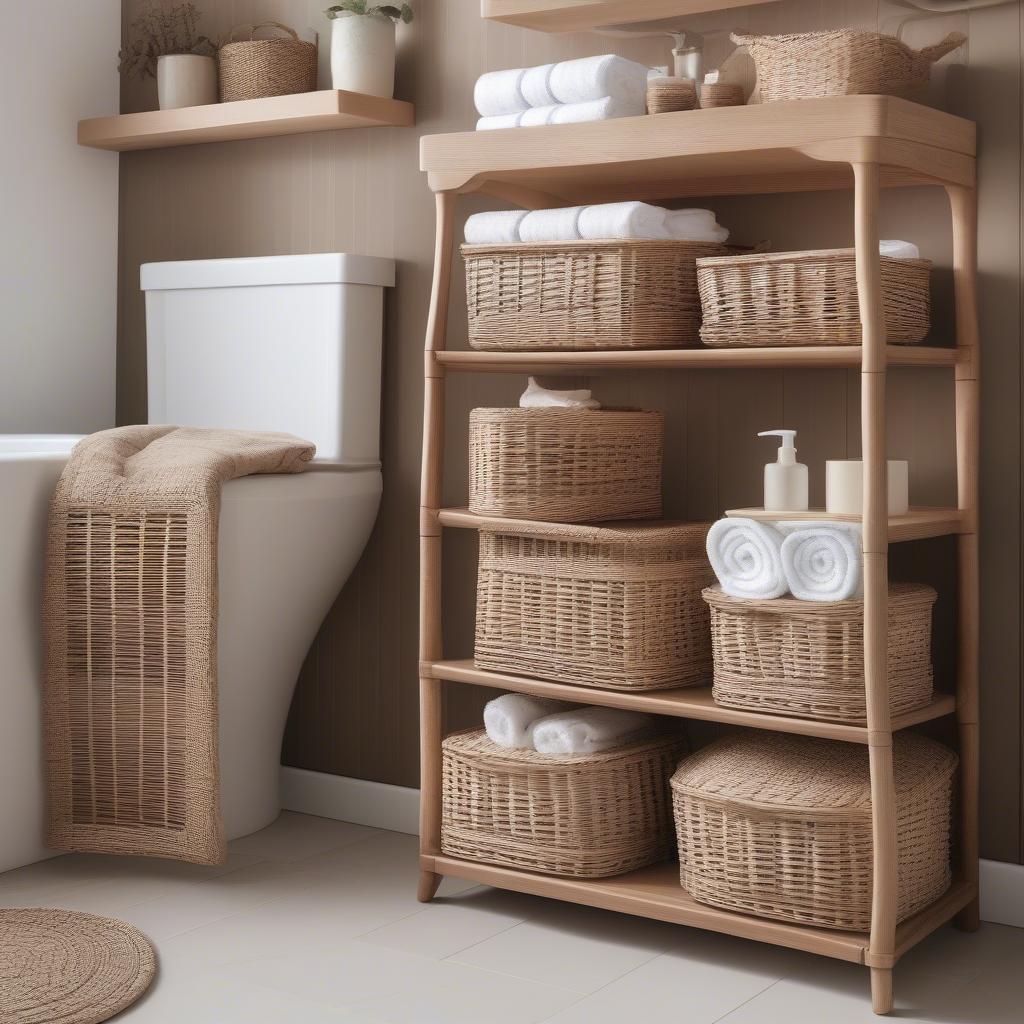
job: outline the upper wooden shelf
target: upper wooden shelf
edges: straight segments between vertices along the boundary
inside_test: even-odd
[[[312,92],[175,109],[150,111],[83,120],[78,123],[78,141],[80,145],[116,151],[125,151],[257,138],[312,132],[366,127],[407,126],[414,124],[414,106],[407,102],[340,90],[321,90]]]
[[[850,188],[853,182],[852,163],[878,163],[882,185],[951,184],[974,186],[975,125],[971,121],[899,98],[883,96],[849,96],[677,112],[586,123],[426,136],[421,139],[421,165],[433,190],[485,194],[530,208],[632,199],[653,200],[705,196]]]

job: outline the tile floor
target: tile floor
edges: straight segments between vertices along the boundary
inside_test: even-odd
[[[61,906],[120,917],[140,926],[158,945],[160,976],[145,998],[116,1019],[133,1024],[261,1024],[265,1022],[377,1024],[713,1024],[855,1024],[878,1020],[869,1012],[867,971],[860,967],[733,938],[446,880],[437,901],[425,906],[415,902],[416,844],[414,837],[286,812],[273,826],[231,844],[229,863],[213,869],[149,860],[70,855],[0,875],[0,906]],[[938,1024],[1017,1024],[1024,1019],[1024,930],[986,924],[974,937],[946,928],[909,953],[896,971],[897,1020]]]

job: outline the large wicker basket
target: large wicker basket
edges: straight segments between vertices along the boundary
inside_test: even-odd
[[[731,598],[717,586],[704,590],[704,598],[710,607],[714,672],[713,700],[722,706],[826,720],[865,722],[866,716],[862,600],[822,603],[792,599],[760,600]],[[932,698],[931,621],[936,592],[929,586],[897,583],[890,585],[888,607],[888,671],[891,714],[898,715],[926,706]]]
[[[724,255],[728,250],[722,245],[681,241],[618,240],[462,246],[465,265],[470,346],[485,350],[550,350],[649,349],[697,345],[700,314],[695,263],[698,258]]]
[[[831,345],[860,345],[862,337],[856,280],[855,251],[848,249],[746,255],[699,259],[697,263],[703,322],[699,333],[705,345],[716,347]],[[884,316],[888,343],[916,344],[925,339],[930,327],[930,260],[880,257]]]
[[[519,529],[504,526],[501,532],[481,531],[477,595],[475,663],[479,667],[586,686],[619,690],[652,690],[705,683],[711,674],[709,615],[700,591],[714,579],[704,550],[708,524],[633,525],[628,522],[605,527],[526,523]]]
[[[662,511],[661,484],[663,414],[637,410],[602,410],[479,408],[470,413],[469,458],[469,509],[477,514],[567,522],[659,517]]]
[[[667,736],[638,742],[599,754],[575,755],[544,755],[531,750],[507,750],[492,743],[481,729],[451,735],[442,743],[443,779],[441,850],[447,855],[545,873],[590,878],[615,875],[671,858],[674,844],[668,780],[686,746],[679,736]]]
[[[744,732],[720,739],[682,762],[671,781],[683,887],[699,902],[758,916],[861,932],[870,928],[872,895],[872,831],[868,749],[865,745],[778,734]],[[948,748],[918,735],[899,732],[894,738],[897,833],[898,920],[905,919],[938,898],[950,886],[950,828],[952,783],[958,757]]]
[[[916,52],[893,36],[861,31],[836,30],[799,34],[764,36],[732,34],[732,42],[747,48],[756,65],[757,91],[762,102],[863,94],[904,95],[927,85],[932,64],[962,44],[968,38],[960,32],[951,33],[937,44]]]
[[[269,21],[251,27],[246,26],[250,38],[235,42],[233,37],[239,28],[233,29],[218,51],[220,98],[222,102],[259,98],[315,91],[317,86],[317,47],[312,43],[300,40],[294,29],[277,22]],[[267,28],[277,29],[286,34],[287,38],[255,39],[255,32]]]

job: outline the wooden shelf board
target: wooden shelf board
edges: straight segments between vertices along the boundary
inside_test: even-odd
[[[868,743],[868,730],[863,726],[752,712],[722,707],[714,702],[710,686],[680,688],[668,690],[631,692],[596,689],[476,668],[471,659],[429,662],[420,666],[421,674],[428,677],[575,702],[734,725],[864,744]],[[956,710],[953,695],[937,694],[926,708],[893,718],[893,729],[897,730],[951,714]]]
[[[705,196],[852,188],[852,162],[878,163],[883,186],[948,183],[974,185],[975,123],[895,96],[847,96],[667,113],[597,122],[427,136],[421,138],[421,166],[433,191],[479,192],[532,208],[633,199],[652,200]]]
[[[889,517],[889,542],[901,542],[958,534],[963,532],[963,516],[957,509],[939,508],[916,508],[905,515]],[[840,522],[861,523],[861,517],[852,515],[837,515],[818,510],[790,513],[767,512],[762,508],[728,509],[724,515],[732,517],[744,517],[763,521],[790,520],[831,520]]]
[[[381,126],[411,126],[414,122],[414,107],[408,102],[339,90],[320,91],[175,109],[150,111],[87,119],[78,123],[78,141],[80,145],[116,151],[125,151],[257,138],[309,132]]]
[[[479,351],[474,350],[440,351],[434,355],[440,364],[453,371],[586,375],[625,370],[709,369],[736,368],[861,368],[861,346],[809,346],[805,347],[715,348],[549,352]],[[957,365],[959,356],[955,348],[891,345],[886,347],[888,364],[895,366],[953,367]]]
[[[764,4],[775,0],[590,0],[481,0],[481,14],[483,18],[534,30],[559,33],[584,31],[615,25],[685,17],[704,12]]]

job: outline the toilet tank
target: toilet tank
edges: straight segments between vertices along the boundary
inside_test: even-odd
[[[141,266],[141,286],[146,296],[148,379],[148,422],[189,426],[234,428],[288,432],[316,443],[318,459],[358,464],[379,464],[383,307],[383,288],[394,285],[394,261],[342,252],[304,255],[149,263]]]

